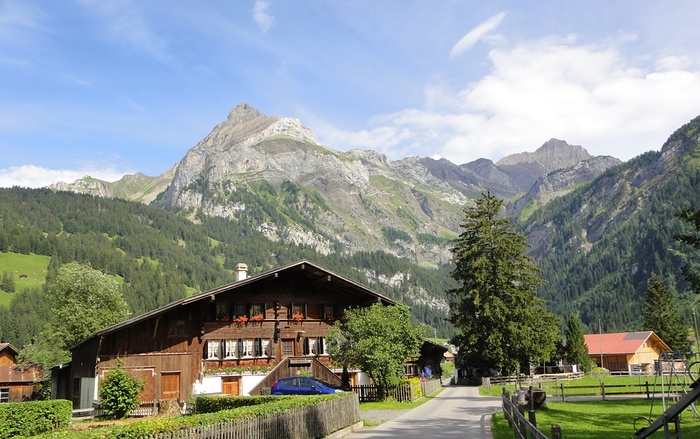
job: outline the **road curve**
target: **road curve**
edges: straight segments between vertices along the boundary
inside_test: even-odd
[[[479,396],[477,387],[457,386],[448,386],[441,393],[422,405],[390,421],[375,427],[365,427],[344,437],[348,439],[385,439],[390,438],[413,439],[429,439],[433,438],[448,439],[455,438],[492,439],[488,416],[501,408],[501,399],[497,397],[487,397]]]

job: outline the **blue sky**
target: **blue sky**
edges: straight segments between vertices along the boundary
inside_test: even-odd
[[[553,137],[582,146],[595,155],[611,155],[626,160],[648,150],[657,150],[674,130],[700,114],[700,3],[694,0],[574,1],[322,0],[136,1],[89,0],[71,1],[0,0],[0,186],[40,187],[61,180],[70,182],[87,174],[110,181],[135,171],[157,176],[173,166],[239,103],[248,103],[265,114],[297,118],[317,134],[321,143],[336,150],[374,149],[394,160],[409,156],[444,157],[459,164],[482,158],[497,160],[508,154],[534,150]]]

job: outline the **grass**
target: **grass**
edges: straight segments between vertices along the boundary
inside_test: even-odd
[[[601,380],[605,386],[614,386],[618,385],[635,386],[624,389],[609,389],[612,391],[627,391],[631,392],[636,391],[642,392],[646,391],[645,383],[649,382],[649,391],[654,393],[654,386],[656,386],[656,393],[661,393],[661,382],[660,378],[652,376],[615,376],[595,377],[587,376],[583,378],[541,383],[541,389],[546,391],[549,398],[554,398],[561,395],[560,385],[564,386],[565,395],[588,395],[599,394],[600,391],[592,388],[588,389],[579,389],[573,387],[581,387],[585,386],[600,387]],[[502,386],[498,385],[492,385],[489,391],[482,386],[479,389],[481,395],[488,396],[500,396],[502,392],[502,387],[511,392],[516,390],[516,385],[510,385]],[[672,383],[674,388],[679,385],[679,379],[673,378]],[[668,391],[669,377],[664,377],[664,384]],[[686,377],[685,382],[686,386],[690,384],[690,379]],[[523,382],[523,388],[527,387],[529,383]],[[540,383],[533,383],[532,386],[539,387]]]
[[[642,417],[654,420],[662,413],[661,401],[654,401],[653,408],[650,415],[652,400],[642,399],[572,402],[547,402],[547,408],[536,411],[537,426],[545,435],[549,436],[552,424],[561,426],[562,436],[568,439],[587,439],[632,438],[636,437],[635,432],[635,419]],[[681,416],[681,432],[683,437],[700,437],[700,422],[689,408]],[[492,417],[492,432],[494,439],[509,439],[513,437],[513,431],[508,425],[502,412]],[[664,437],[663,427],[650,437],[658,439]],[[636,428],[641,428],[648,425],[647,420],[639,419]]]
[[[51,257],[31,254],[29,255],[14,253],[0,253],[0,275],[5,272],[9,273],[14,277],[15,283],[15,292],[30,288],[42,288],[46,279],[48,265]],[[4,306],[8,306],[15,293],[0,291],[0,305]],[[26,278],[20,278],[20,275],[26,275]]]

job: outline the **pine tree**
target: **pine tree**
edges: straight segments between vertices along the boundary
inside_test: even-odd
[[[572,313],[567,321],[566,334],[566,356],[570,364],[577,364],[582,368],[584,372],[589,372],[591,368],[591,361],[588,348],[586,344],[579,316],[576,314]]]
[[[643,329],[655,332],[669,347],[684,354],[690,347],[690,342],[687,336],[687,330],[681,322],[680,314],[677,306],[668,288],[658,276],[652,275],[648,283],[647,296],[644,306],[643,315]]]
[[[544,308],[544,302],[535,295],[537,288],[544,283],[538,276],[539,272],[532,259],[525,254],[528,246],[525,236],[515,232],[508,219],[498,217],[504,203],[487,191],[471,208],[465,209],[465,217],[461,226],[463,230],[457,239],[452,250],[455,267],[451,276],[462,285],[450,291],[453,301],[449,318],[459,332],[452,340],[459,348],[458,363],[479,373],[486,373],[492,368],[508,374],[529,366],[531,360],[549,359],[555,348],[555,343],[559,338],[559,319]]]

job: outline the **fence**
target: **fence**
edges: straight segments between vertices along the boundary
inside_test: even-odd
[[[508,420],[509,424],[514,430],[516,438],[523,439],[550,439],[543,433],[537,429],[535,410],[528,410],[528,418],[525,417],[525,406],[516,403],[516,398],[511,396],[509,392],[504,389],[502,395],[502,400],[504,416]],[[554,424],[551,428],[551,439],[562,439],[560,426]],[[534,400],[531,395],[530,400]]]
[[[294,408],[283,412],[272,413],[252,418],[235,419],[218,424],[201,426],[147,436],[143,439],[213,439],[217,438],[228,439],[304,439],[329,436],[327,435],[359,422],[360,418],[359,406],[357,397],[350,396],[345,398],[338,398],[313,405]]]
[[[401,384],[390,386],[386,389],[388,397],[400,402],[417,400],[421,395],[413,391],[411,383],[401,383]],[[381,395],[378,394],[378,389],[376,385],[360,385],[358,386],[351,386],[351,390],[357,394],[360,402],[373,402],[382,400]],[[440,380],[426,380],[421,382],[421,392],[423,396],[428,395],[438,390],[441,386]]]

